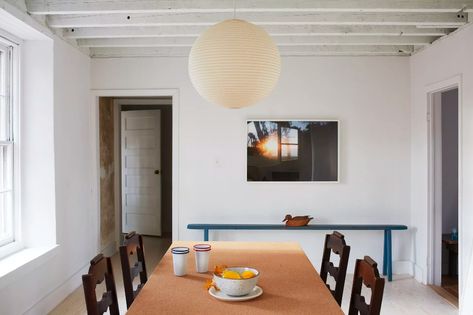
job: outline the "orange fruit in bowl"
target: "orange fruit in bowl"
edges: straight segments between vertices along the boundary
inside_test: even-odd
[[[252,271],[246,270],[245,272],[244,270],[241,274],[241,278],[245,279],[249,279],[255,277],[255,275]]]
[[[239,273],[235,271],[229,270],[224,270],[222,273],[222,278],[231,279],[241,279],[241,277]]]

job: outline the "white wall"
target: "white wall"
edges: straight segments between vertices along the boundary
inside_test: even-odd
[[[417,230],[415,237],[416,279],[427,282],[427,190],[428,186],[427,175],[428,156],[427,151],[427,97],[425,93],[427,86],[460,75],[462,79],[462,85],[459,96],[462,105],[460,109],[462,117],[460,134],[461,142],[460,146],[461,172],[460,192],[463,192],[460,201],[460,206],[463,210],[460,216],[460,250],[461,254],[460,271],[464,272],[463,282],[460,288],[460,293],[462,297],[472,296],[473,292],[462,292],[468,272],[473,273],[471,258],[473,249],[473,231],[471,227],[473,223],[473,193],[473,136],[473,75],[473,25],[470,24],[459,31],[440,41],[411,58],[411,126],[412,134],[411,153],[411,188],[412,226]],[[473,314],[473,310],[463,310],[464,314]]]
[[[20,123],[21,191],[21,197],[22,241],[25,247],[47,246],[56,244],[55,198],[54,130],[54,77],[53,68],[54,62],[53,58],[54,44],[53,40],[32,40],[21,43],[21,72]]]
[[[97,242],[97,230],[95,213],[90,204],[91,170],[94,164],[90,160],[89,128],[90,76],[90,63],[89,58],[61,40],[54,39],[54,139],[55,155],[53,162],[55,166],[56,204],[56,240],[59,245],[56,255],[31,272],[22,275],[16,278],[14,283],[0,289],[0,311],[2,315],[30,313],[35,314],[45,314],[80,284],[80,277],[91,258],[95,255]],[[39,97],[35,100],[39,106],[53,100]],[[50,229],[47,225],[43,226],[40,220],[36,222],[38,228],[44,227],[46,233]],[[36,148],[34,153],[40,158],[43,153],[41,149]],[[53,113],[45,107],[44,115]],[[52,73],[42,80],[53,79]],[[44,116],[35,118],[45,120]],[[45,146],[43,150],[48,150],[49,146]]]
[[[317,222],[350,223],[392,223],[409,224],[410,190],[409,169],[410,150],[409,79],[409,63],[407,58],[374,57],[370,58],[330,57],[298,57],[284,59],[281,80],[271,96],[261,103],[248,109],[236,110],[224,109],[208,103],[197,94],[188,78],[186,58],[138,58],[92,59],[92,89],[128,89],[179,88],[180,97],[179,110],[179,239],[202,240],[202,232],[186,230],[187,224],[200,222],[221,223],[279,223],[286,213],[311,214],[317,218]],[[341,120],[341,184],[328,184],[246,183],[246,118],[332,118]],[[213,232],[210,238],[222,240],[299,240],[318,269],[320,262],[324,232],[292,232],[243,231],[239,232]],[[347,232],[348,241],[352,246],[352,259],[368,254],[382,264],[383,232]],[[411,260],[411,232],[394,232],[394,260]]]

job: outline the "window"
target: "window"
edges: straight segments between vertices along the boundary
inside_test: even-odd
[[[15,106],[16,102],[15,91],[17,90],[16,81],[14,73],[16,69],[14,64],[16,60],[15,56],[17,47],[16,45],[0,37],[0,247],[4,248],[5,246],[16,242],[19,238],[17,226],[18,217],[16,197],[17,191],[16,182],[18,178],[16,178],[17,159],[17,147],[18,145],[15,132],[17,127],[16,120],[17,115]]]
[[[283,161],[298,160],[298,129],[292,128],[281,127],[281,160]]]

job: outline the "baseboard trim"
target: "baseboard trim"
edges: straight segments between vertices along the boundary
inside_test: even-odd
[[[413,276],[414,274],[414,263],[411,261],[394,261],[393,264],[393,274],[400,275],[404,275],[409,274],[407,275]]]
[[[62,284],[42,298],[41,300],[27,310],[24,314],[28,315],[43,314],[47,314],[51,311],[69,295],[81,285],[82,281],[81,279],[82,275],[87,273],[90,265],[91,264],[87,263]]]
[[[425,273],[423,268],[417,264],[415,264],[414,267],[414,276],[417,281],[425,285],[427,285],[427,281]]]

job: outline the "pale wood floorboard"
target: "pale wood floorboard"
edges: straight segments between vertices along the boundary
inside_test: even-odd
[[[386,282],[381,311],[381,315],[454,315],[458,314],[458,309],[450,304],[449,302],[435,292],[431,287],[418,283],[414,278],[407,276],[395,275],[392,282]],[[347,275],[346,285],[345,286],[342,307],[345,313],[348,313],[349,302],[353,278],[352,275]]]

